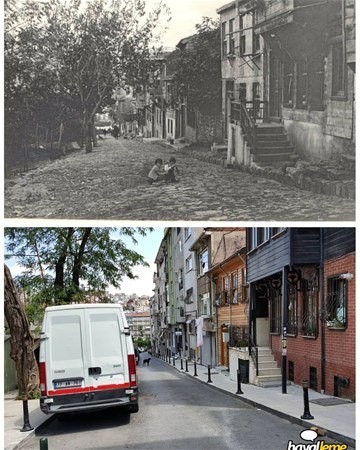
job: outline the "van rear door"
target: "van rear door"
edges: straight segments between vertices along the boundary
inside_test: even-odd
[[[128,364],[126,350],[126,344],[124,330],[124,325],[118,308],[90,308],[85,310],[85,322],[87,327],[88,341],[87,368],[88,384],[95,390],[122,388],[128,387],[129,381]]]
[[[45,352],[47,387],[48,395],[52,395],[69,394],[79,392],[85,392],[88,390],[86,369],[86,350],[84,346],[86,330],[85,331],[84,313],[84,309],[65,309],[60,311],[51,311],[47,316],[45,332]]]

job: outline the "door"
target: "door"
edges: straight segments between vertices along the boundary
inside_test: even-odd
[[[120,387],[129,379],[128,371],[126,343],[120,316],[118,311],[106,308],[102,309],[90,308],[85,311],[85,318],[88,336],[87,342],[88,346],[87,371],[89,385],[99,389],[104,388],[109,388]]]
[[[56,395],[87,391],[86,355],[83,343],[85,339],[84,312],[82,309],[72,309],[48,314],[47,319],[45,346],[46,375],[47,379],[47,387],[49,395]]]
[[[280,60],[272,50],[270,53],[270,72],[269,95],[270,120],[280,121],[281,117],[282,90],[282,64]]]

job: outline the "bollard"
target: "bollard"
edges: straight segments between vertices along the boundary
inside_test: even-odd
[[[40,444],[40,450],[48,450],[48,442],[47,438],[41,438],[39,442]]]
[[[194,361],[194,375],[195,377],[198,376],[197,373],[197,368],[196,361]]]
[[[211,376],[211,372],[210,374],[211,370],[211,366],[209,364],[208,366],[208,378],[207,383],[212,383]]]
[[[314,418],[311,414],[309,408],[309,404],[308,387],[308,383],[305,379],[303,382],[303,389],[304,407],[304,412],[302,416],[300,417],[303,419],[314,419]]]
[[[243,391],[241,389],[241,374],[240,370],[237,370],[237,392],[234,394],[243,394]]]
[[[175,357],[173,357],[173,366],[175,366]]]
[[[30,431],[34,429],[30,424],[29,417],[28,405],[28,401],[27,400],[23,400],[23,421],[24,419],[23,428],[19,430],[22,432],[25,432]]]
[[[185,372],[189,372],[188,367],[188,359],[186,359],[185,362]]]
[[[183,370],[183,360],[181,357],[180,362],[181,366],[180,369]]]

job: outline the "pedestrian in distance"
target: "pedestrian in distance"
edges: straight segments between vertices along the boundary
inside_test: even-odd
[[[119,135],[119,127],[115,124],[113,128],[113,137],[116,139],[118,139]]]
[[[179,170],[176,164],[176,159],[172,156],[169,160],[168,164],[166,164],[164,168],[166,173],[165,174],[165,181],[169,183],[177,182],[179,180],[175,177],[179,174]]]
[[[151,185],[155,182],[157,182],[165,179],[166,172],[164,171],[162,159],[158,158],[157,158],[154,165],[150,171],[148,175],[148,180]]]

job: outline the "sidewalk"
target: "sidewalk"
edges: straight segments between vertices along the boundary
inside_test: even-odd
[[[35,428],[33,431],[23,432],[20,431],[23,426],[23,402],[15,399],[19,391],[12,391],[4,394],[4,450],[10,450],[15,448],[30,434],[34,432],[37,427],[38,427],[50,417],[41,412],[39,405],[39,399],[28,401],[29,419],[30,425]]]
[[[297,385],[287,385],[287,394],[282,394],[282,387],[268,387],[264,388],[248,384],[241,384],[241,389],[244,394],[236,394],[237,388],[237,381],[230,379],[229,372],[221,367],[211,368],[210,373],[210,378],[212,382],[208,383],[208,367],[197,364],[197,377],[194,377],[194,366],[193,362],[188,362],[188,372],[185,372],[185,362],[183,362],[183,370],[181,370],[181,360],[176,358],[174,367],[172,358],[170,366],[202,383],[209,384],[213,388],[224,391],[239,398],[245,402],[295,423],[304,426],[304,429],[312,427],[319,428],[319,434],[322,429],[326,436],[347,444],[354,448],[356,442],[355,417],[356,403],[348,401],[345,403],[329,406],[324,406],[312,403],[315,400],[322,400],[330,402],[333,398],[334,402],[340,399],[326,395],[320,393],[309,389],[309,406],[310,412],[314,419],[310,420],[304,420],[300,418],[304,412],[303,391],[302,387]],[[169,364],[164,361],[164,364]]]

